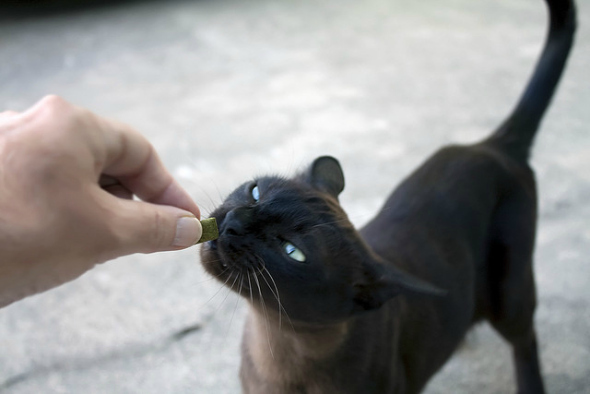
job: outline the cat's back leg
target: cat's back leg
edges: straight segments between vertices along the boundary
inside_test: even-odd
[[[524,182],[520,179],[501,202],[494,215],[492,224],[487,265],[487,285],[489,301],[486,316],[492,325],[512,346],[518,393],[544,393],[537,347],[537,341],[534,326],[534,313],[536,305],[536,293],[533,269],[533,256],[536,222],[536,191],[532,171]]]

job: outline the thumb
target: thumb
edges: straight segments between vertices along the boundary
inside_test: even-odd
[[[178,250],[195,245],[202,235],[202,229],[200,221],[190,212],[175,207],[155,204],[138,201],[120,199],[116,198],[117,212],[115,213],[116,221],[115,231],[121,248],[119,252],[125,254],[138,253],[149,253],[161,251]]]

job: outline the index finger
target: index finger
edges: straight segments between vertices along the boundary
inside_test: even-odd
[[[200,220],[200,210],[196,204],[189,195],[179,184],[166,169],[154,148],[144,136],[127,125],[116,121],[103,119],[109,130],[104,133],[106,145],[106,157],[102,174],[114,177],[124,186],[143,201],[163,205],[171,205],[191,212]]]
[[[0,112],[0,134],[4,133],[11,129],[12,125],[11,121],[16,119],[17,115],[19,115],[19,113],[14,111],[6,110],[8,111],[4,111]]]

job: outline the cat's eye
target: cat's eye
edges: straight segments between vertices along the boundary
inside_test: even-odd
[[[260,194],[258,186],[254,186],[251,191],[251,195],[254,201],[257,202],[258,202],[260,198]]]
[[[289,242],[284,242],[282,246],[285,253],[292,259],[300,262],[304,262],[306,261],[306,257],[304,253],[298,248],[296,246]]]

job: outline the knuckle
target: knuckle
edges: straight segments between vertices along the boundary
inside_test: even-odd
[[[48,105],[56,105],[56,106],[69,104],[68,103],[65,99],[58,95],[54,94],[49,94],[45,96],[44,96],[42,100],[42,101]]]
[[[155,247],[160,248],[170,245],[172,241],[171,237],[174,235],[171,233],[167,218],[160,211],[156,210],[154,216],[152,236],[152,243]]]
[[[55,95],[47,95],[42,98],[39,105],[41,108],[52,113],[58,111],[62,110],[70,104],[64,99],[59,96]]]
[[[41,133],[41,129],[50,128],[52,129],[53,133],[60,133],[68,128],[64,126],[71,118],[71,112],[69,109],[70,105],[59,96],[51,95],[43,98],[34,109],[35,119],[46,126],[38,129]]]
[[[71,129],[65,125],[69,124],[75,124],[77,118],[78,112],[74,106],[64,99],[59,96],[54,95],[44,96],[39,105],[39,111],[41,116],[48,122],[55,124],[63,125],[58,129],[65,131]]]

